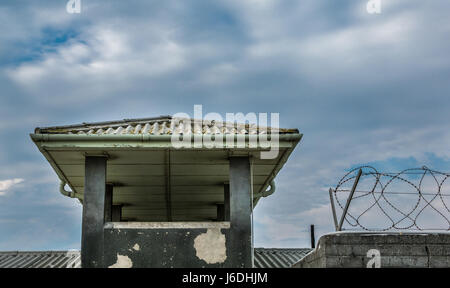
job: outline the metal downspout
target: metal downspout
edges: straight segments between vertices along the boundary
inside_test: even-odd
[[[71,191],[69,191],[65,190],[65,186],[67,183],[63,180],[61,180],[59,190],[62,195],[72,198],[77,198],[80,202],[82,205],[82,200],[77,196],[75,192]]]
[[[275,192],[276,188],[275,181],[273,180],[271,180],[269,186],[270,184],[270,189],[256,194],[254,196],[254,205],[255,207],[261,197],[267,197],[271,195]]]
[[[61,179],[59,190],[62,195],[72,198],[75,198],[74,192],[65,190],[65,188],[66,182],[62,180]]]

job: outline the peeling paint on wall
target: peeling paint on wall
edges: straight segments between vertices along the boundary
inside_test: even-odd
[[[222,263],[227,259],[226,252],[226,244],[225,246],[226,239],[225,235],[221,233],[220,229],[208,229],[206,233],[203,233],[197,236],[194,240],[194,247],[196,250],[196,255],[199,259],[203,260],[209,264]]]
[[[114,264],[108,267],[109,268],[132,268],[133,264],[131,260],[128,256],[124,255],[117,254],[117,262]]]

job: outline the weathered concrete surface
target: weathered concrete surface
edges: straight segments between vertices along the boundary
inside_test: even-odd
[[[105,221],[106,176],[107,158],[94,156],[90,156],[85,158],[85,167],[84,202],[83,207],[82,230],[81,253],[82,267],[87,268],[92,268],[103,267],[103,249],[104,239],[103,226]]]
[[[133,264],[131,260],[128,256],[124,255],[117,254],[117,260],[115,264],[108,266],[108,268],[132,268],[133,266]]]
[[[105,266],[117,268],[124,267],[132,268],[149,267],[165,267],[169,268],[186,267],[240,267],[245,263],[240,263],[239,251],[235,251],[230,240],[231,230],[228,222],[196,223],[196,228],[182,222],[172,224],[162,223],[115,223],[106,223],[104,231],[104,256]]]
[[[164,228],[168,228],[189,229],[196,228],[207,229],[215,229],[213,228],[230,229],[230,223],[225,221],[226,222],[189,222],[184,222],[113,222],[105,223],[104,228],[127,229],[143,229]]]
[[[340,232],[325,235],[320,238],[316,249],[307,255],[292,267],[296,268],[362,268],[370,266],[374,268],[376,257],[368,251],[374,249],[378,250],[380,255],[378,264],[382,268],[408,267],[427,268],[450,267],[450,234],[444,233],[362,233]]]
[[[203,233],[197,236],[194,240],[194,246],[196,253],[197,258],[204,260],[207,264],[224,263],[227,257],[226,254],[226,239],[224,234],[218,229],[208,229],[206,233]]]
[[[230,206],[230,232],[230,238],[231,249],[237,259],[236,264],[240,264],[233,267],[246,268],[251,268],[253,264],[252,231],[252,206],[253,192],[251,163],[249,157],[230,157],[229,176]]]

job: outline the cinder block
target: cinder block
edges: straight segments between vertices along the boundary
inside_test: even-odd
[[[323,236],[319,239],[319,245],[312,255],[303,259],[305,262],[297,266],[307,267],[318,267],[322,265],[328,267],[366,267],[367,263],[370,259],[366,258],[367,252],[371,249],[376,249],[380,251],[382,267],[450,267],[450,234],[430,234],[378,233],[340,233],[336,234],[330,234]]]
[[[386,257],[382,257],[382,259],[385,258],[382,262],[382,267],[389,268],[427,268],[428,266],[428,257],[426,256],[413,256],[415,257],[407,256],[390,256]],[[383,265],[384,262],[384,267]]]
[[[330,256],[325,259],[327,269],[328,268],[360,268],[365,267],[365,261],[364,257],[343,256]]]
[[[430,268],[449,268],[450,266],[450,256],[431,256],[430,259]]]
[[[434,233],[436,234],[430,234],[426,236],[426,243],[429,244],[450,244],[450,234],[438,233]]]

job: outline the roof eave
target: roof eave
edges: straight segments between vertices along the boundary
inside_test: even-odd
[[[50,134],[30,134],[30,137],[58,175],[61,180],[66,182],[74,192],[75,190],[57,164],[48,152],[48,150],[62,150],[71,151],[125,149],[136,148],[159,149],[175,149],[171,141],[173,135],[145,135],[141,134],[137,135],[72,135]],[[298,133],[294,134],[278,134],[278,148],[283,148],[284,151],[267,180],[257,193],[265,191],[284,165],[296,146],[302,138],[303,134]],[[218,136],[223,137],[224,143],[226,143],[226,137],[231,135],[235,139],[245,139],[246,147],[238,147],[233,140],[233,146],[224,145],[224,147],[215,149],[228,149],[232,150],[237,149],[241,150],[256,151],[268,150],[268,148],[263,148],[258,145],[252,148],[248,146],[252,139],[256,140],[262,135],[236,135],[219,134],[215,135],[189,135],[193,141],[195,136],[210,140],[211,136],[216,137]],[[211,150],[203,145],[199,148],[189,148],[200,150]],[[254,200],[254,207],[258,202],[259,198]]]
[[[194,143],[209,143],[206,141],[218,141],[212,143],[224,144],[221,146],[216,146],[216,149],[239,149],[264,150],[259,141],[264,136],[260,135],[220,134],[210,135],[197,135],[193,134],[189,135],[178,135],[178,139],[173,135],[157,135],[143,134],[131,135],[127,134],[121,135],[81,135],[73,134],[69,135],[65,134],[30,134],[31,139],[40,146],[54,149],[77,150],[81,150],[85,148],[92,149],[111,149],[134,148],[177,148],[172,141],[176,139],[181,143],[186,143],[190,145],[179,147],[178,148],[210,149],[203,144],[199,146],[194,145]],[[298,142],[301,138],[303,134],[278,134],[279,148],[288,148],[292,147],[292,142]],[[276,140],[273,135],[263,135],[267,137],[267,141]],[[243,140],[245,145],[241,146],[241,144]]]

